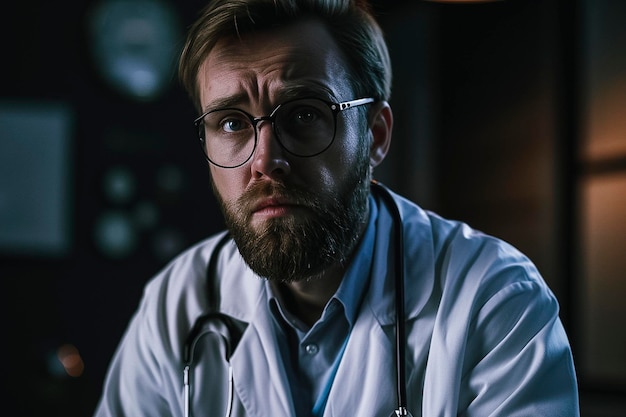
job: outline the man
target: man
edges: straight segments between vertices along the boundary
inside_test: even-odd
[[[229,233],[213,237],[184,252],[147,285],[141,306],[133,318],[111,364],[96,416],[378,416],[400,415],[429,416],[574,416],[579,415],[575,375],[569,345],[558,315],[558,303],[530,261],[507,244],[427,212],[399,196],[370,185],[373,169],[384,159],[390,143],[393,118],[387,99],[390,93],[390,64],[381,32],[362,1],[213,0],[192,27],[179,64],[182,79],[198,109],[197,127],[209,165],[214,192],[222,207]]]

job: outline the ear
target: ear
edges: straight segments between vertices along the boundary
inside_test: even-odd
[[[384,159],[388,152],[391,141],[393,122],[393,116],[391,108],[387,101],[382,101],[373,105],[370,111],[370,131],[371,135],[370,154],[370,165],[372,168],[378,166]]]

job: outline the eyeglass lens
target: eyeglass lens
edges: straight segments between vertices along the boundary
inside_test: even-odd
[[[326,150],[334,139],[336,124],[335,114],[327,102],[317,99],[299,99],[282,104],[276,108],[270,117],[257,119],[240,109],[223,109],[212,111],[205,115],[199,128],[203,129],[204,145],[204,150],[209,160],[217,165],[225,167],[235,167],[244,163],[251,157],[256,145],[257,129],[256,125],[266,119],[272,120],[276,137],[284,149],[297,156],[307,157],[316,155]]]

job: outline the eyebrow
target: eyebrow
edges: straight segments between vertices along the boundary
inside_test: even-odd
[[[300,82],[287,85],[284,89],[279,92],[278,96],[280,101],[303,97],[310,97],[323,98],[327,100],[336,101],[337,99],[335,93],[327,86],[318,82],[313,81],[311,82]]]
[[[208,103],[202,110],[203,114],[204,113],[218,109],[236,107],[248,101],[248,94],[241,92],[243,93],[236,94],[229,96],[217,98]]]
[[[299,98],[311,97],[320,98],[331,101],[339,101],[333,91],[327,86],[319,82],[311,81],[313,82],[304,82],[292,83],[285,86],[277,93],[275,106],[286,101]],[[237,108],[250,101],[247,93],[243,92],[228,96],[217,98],[208,103],[202,110],[203,113],[226,108]]]

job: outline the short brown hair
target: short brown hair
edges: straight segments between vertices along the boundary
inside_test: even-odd
[[[347,60],[351,77],[352,88],[358,97],[373,97],[378,100],[388,100],[391,92],[391,67],[387,47],[381,30],[374,18],[366,1],[360,0],[210,0],[190,29],[179,61],[179,76],[184,87],[191,97],[194,104],[200,109],[197,75],[202,63],[220,38],[235,36],[240,36],[255,30],[264,30],[296,23],[307,18],[314,18],[324,23],[337,43]]]

